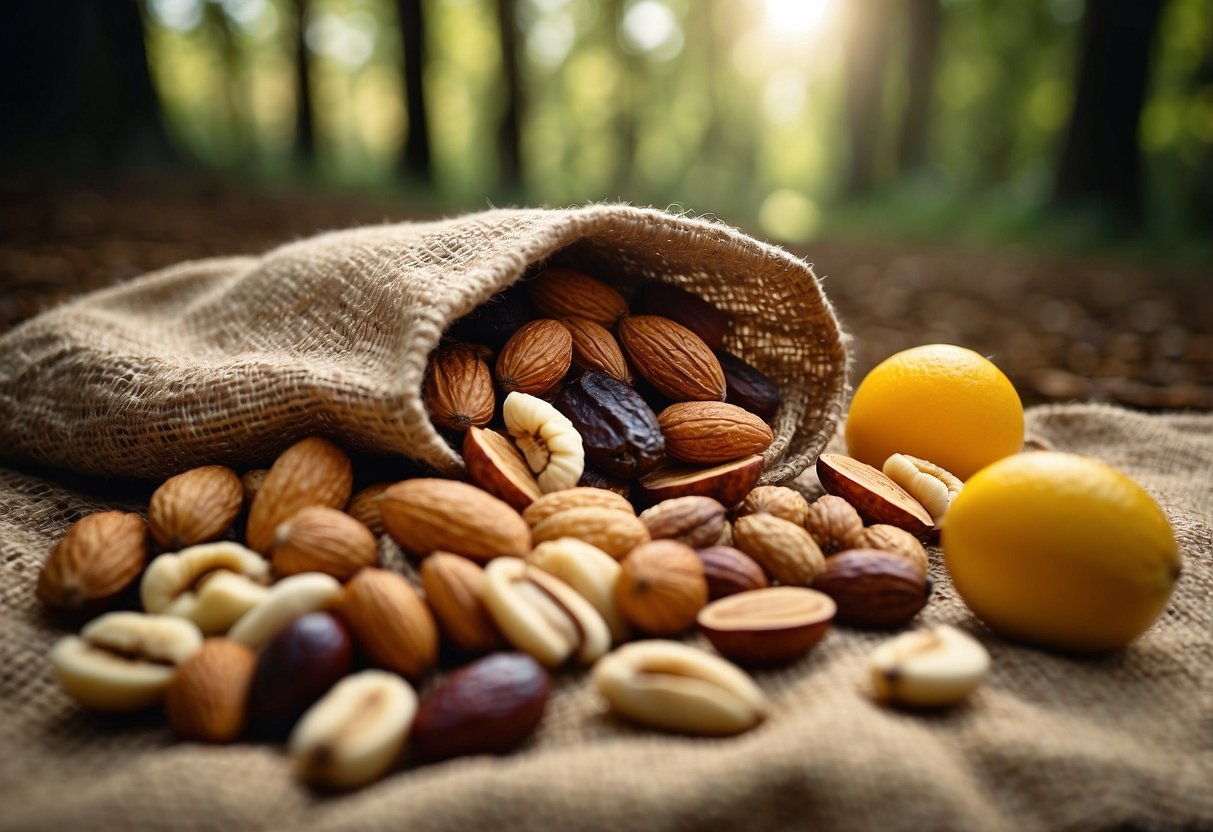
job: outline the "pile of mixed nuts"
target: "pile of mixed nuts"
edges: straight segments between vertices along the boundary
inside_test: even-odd
[[[169,726],[182,739],[227,743],[243,736],[286,740],[300,776],[316,786],[351,789],[390,771],[408,741],[426,759],[509,750],[525,740],[541,721],[550,689],[549,668],[592,664],[595,689],[621,717],[667,730],[715,735],[743,732],[767,716],[765,695],[739,665],[795,661],[823,638],[832,622],[871,628],[901,628],[927,603],[930,590],[924,545],[961,483],[929,463],[896,454],[882,472],[843,456],[822,454],[816,468],[826,494],[811,504],[791,487],[757,486],[780,400],[776,385],[742,360],[719,351],[729,318],[705,300],[672,286],[648,283],[629,303],[608,284],[569,269],[550,269],[501,295],[455,325],[432,358],[423,393],[433,420],[461,444],[471,482],[420,477],[353,490],[353,464],[341,448],[318,436],[289,447],[269,468],[238,475],[226,466],[203,466],[172,477],[154,492],[146,515],[100,512],[76,522],[52,552],[39,577],[37,593],[45,605],[97,617],[53,647],[50,658],[63,689],[88,709],[129,712],[162,704]],[[879,648],[871,660],[878,699],[935,707],[963,698],[983,678],[989,659],[981,645],[950,627],[907,633]],[[379,566],[378,536],[388,534],[419,566],[416,580]],[[673,640],[697,627],[720,655]],[[440,660],[446,665],[468,662],[415,695]],[[115,610],[136,586],[142,611]]]

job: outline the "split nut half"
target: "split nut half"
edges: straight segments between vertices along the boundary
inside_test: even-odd
[[[255,552],[234,542],[225,541],[190,547],[179,552],[163,554],[155,558],[147,568],[140,584],[141,601],[146,612],[186,618],[196,623],[206,635],[222,633],[266,597],[270,574],[270,564]]]
[[[585,454],[581,437],[570,420],[549,403],[535,396],[515,391],[508,394],[503,404],[503,416],[507,429],[520,448],[543,494],[577,486],[585,467]]]
[[[974,638],[950,625],[941,625],[931,629],[911,631],[884,642],[873,651],[869,660],[872,682],[876,698],[880,702],[920,708],[936,708],[955,704],[964,699],[981,684],[988,672],[991,658],[984,646]]]

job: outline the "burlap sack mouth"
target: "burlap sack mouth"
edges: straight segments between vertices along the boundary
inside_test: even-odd
[[[809,264],[722,224],[627,206],[597,205],[568,210],[495,210],[444,221],[377,226],[333,232],[280,247],[260,257],[233,257],[184,263],[76,301],[27,322],[0,340],[0,451],[9,457],[90,473],[160,478],[206,462],[244,466],[269,460],[293,440],[321,432],[356,450],[408,456],[446,475],[462,474],[462,460],[430,423],[419,393],[429,355],[451,323],[546,262],[577,266],[627,291],[644,280],[660,280],[686,287],[731,313],[734,322],[724,345],[779,383],[785,402],[776,417],[764,482],[788,482],[812,462],[836,427],[847,385],[844,334]]]

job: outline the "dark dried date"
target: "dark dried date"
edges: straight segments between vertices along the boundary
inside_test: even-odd
[[[605,373],[588,371],[565,385],[555,402],[557,409],[571,420],[583,440],[586,459],[607,475],[627,480],[635,479],[652,470],[663,457],[665,448],[664,439],[655,413],[632,388]]]
[[[726,402],[737,405],[764,419],[769,419],[775,414],[781,403],[781,395],[775,382],[738,356],[719,350],[716,354],[725,376],[727,389]]]

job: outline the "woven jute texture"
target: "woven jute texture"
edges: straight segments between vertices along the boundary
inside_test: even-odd
[[[185,263],[77,301],[28,322],[0,340],[0,447],[9,456],[95,474],[163,477],[209,461],[240,465],[269,460],[296,438],[325,432],[350,448],[407,455],[443,473],[459,475],[463,462],[430,425],[419,392],[428,356],[449,324],[544,262],[578,267],[627,291],[642,280],[655,279],[682,285],[730,312],[733,323],[725,345],[780,383],[786,398],[774,424],[776,439],[766,453],[765,482],[784,482],[800,473],[834,430],[846,384],[845,345],[836,318],[808,264],[721,224],[624,206],[597,205],[575,210],[496,210],[438,222],[377,226],[330,233],[281,247],[260,258],[228,258]]]

